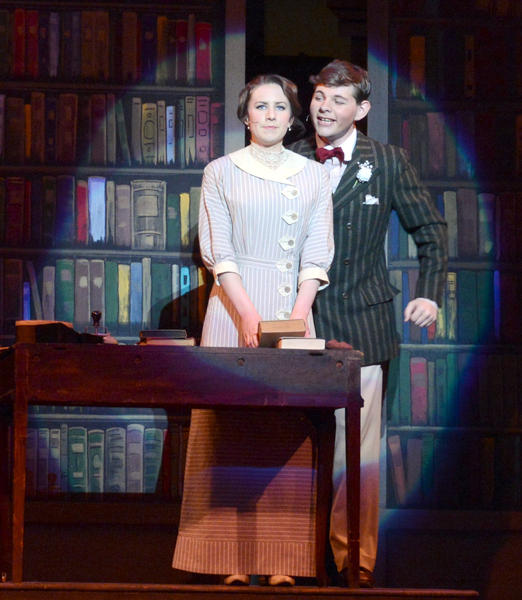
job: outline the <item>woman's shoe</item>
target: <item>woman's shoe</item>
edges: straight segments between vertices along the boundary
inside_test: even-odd
[[[269,577],[269,586],[282,586],[291,587],[295,585],[295,581],[292,577],[285,575],[274,575]]]
[[[234,574],[224,578],[224,585],[235,586],[248,586],[250,583],[250,576],[241,574]]]

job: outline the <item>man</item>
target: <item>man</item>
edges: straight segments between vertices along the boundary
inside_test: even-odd
[[[343,340],[364,353],[361,375],[361,394],[365,402],[361,414],[361,492],[360,587],[374,587],[373,573],[377,550],[379,487],[379,457],[382,399],[384,395],[388,362],[398,354],[398,337],[394,320],[393,299],[398,292],[390,283],[385,258],[385,238],[392,209],[396,211],[404,228],[412,235],[418,248],[420,271],[415,298],[405,308],[404,319],[424,328],[433,323],[442,300],[447,264],[447,238],[446,223],[433,205],[427,189],[422,185],[404,150],[377,142],[359,132],[355,124],[365,118],[370,109],[369,97],[371,86],[367,71],[348,62],[335,60],[309,80],[315,85],[310,107],[310,115],[316,135],[290,145],[293,151],[324,163],[329,172],[333,195],[334,215],[335,257],[329,273],[331,283],[316,299],[314,314],[317,335],[328,340]],[[337,426],[334,468],[334,496],[332,508],[330,538],[341,585],[347,585],[346,497],[344,431],[344,411],[336,411]]]

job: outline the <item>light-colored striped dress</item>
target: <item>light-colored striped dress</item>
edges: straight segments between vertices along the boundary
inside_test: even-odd
[[[192,415],[180,527],[172,567],[193,572],[223,574],[282,574],[311,577],[315,575],[315,508],[314,429],[306,419],[296,412],[234,411],[223,413],[198,409]],[[288,319],[296,298],[298,282],[311,278],[320,280],[322,288],[328,284],[327,271],[333,257],[332,213],[331,194],[327,173],[323,166],[290,152],[285,164],[274,171],[256,163],[247,148],[210,163],[205,170],[202,186],[199,230],[202,258],[217,280],[219,274],[232,271],[241,275],[246,290],[263,320]],[[211,295],[203,329],[202,346],[236,347],[243,345],[240,318],[220,286],[215,282]]]

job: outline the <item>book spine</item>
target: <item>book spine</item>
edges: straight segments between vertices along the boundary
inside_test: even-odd
[[[26,10],[26,31],[25,36],[26,48],[25,50],[26,54],[25,59],[26,63],[25,67],[26,75],[31,78],[38,78],[38,49],[39,44],[38,39],[38,10]]]
[[[90,272],[90,294],[89,292],[90,306],[91,310],[96,310],[102,313],[101,324],[105,325],[106,321],[105,304],[105,261],[102,259],[91,259],[89,268]]]
[[[77,258],[75,262],[74,272],[75,276],[74,283],[74,318],[75,324],[79,329],[79,331],[84,331],[86,327],[90,324],[91,317],[90,294],[90,267],[89,260]]]
[[[110,49],[109,40],[111,32],[110,30],[109,15],[108,11],[102,10],[96,10],[94,14],[95,32],[95,40],[94,44],[95,58],[94,74],[97,81],[106,82],[109,80],[109,67]]]
[[[97,165],[107,165],[107,98],[105,94],[93,94],[91,97],[91,163]]]
[[[166,105],[166,118],[165,122],[166,134],[166,164],[170,165],[174,165],[176,159],[175,136],[175,105]]]
[[[55,312],[57,320],[68,322],[74,322],[75,281],[75,266],[74,259],[64,259],[56,259],[55,297]]]
[[[80,426],[70,426],[68,432],[68,457],[69,479],[69,492],[84,493],[88,491],[88,468],[87,437],[87,428]]]
[[[49,462],[48,485],[48,493],[53,494],[61,492],[62,489],[61,480],[60,451],[61,437],[61,431],[57,428],[51,428],[49,431]]]
[[[31,92],[31,113],[32,117],[31,124],[32,133],[31,138],[31,153],[30,151],[31,160],[38,164],[43,164],[45,157],[45,96],[43,92]]]
[[[142,493],[144,484],[143,477],[143,459],[144,425],[138,424],[129,424],[126,430],[127,437],[126,448],[126,469],[127,480],[126,489],[127,493]]]
[[[209,162],[210,158],[210,98],[207,96],[202,96],[198,95],[196,98],[196,161],[198,164],[205,165]]]
[[[131,262],[130,269],[130,319],[131,327],[136,328],[141,328],[142,324],[143,292],[143,264],[140,262]]]
[[[26,37],[26,10],[22,8],[16,8],[14,12],[13,22],[14,34],[13,61],[13,74],[15,78],[20,79],[24,78],[25,74]]]
[[[15,258],[5,258],[3,264],[3,330],[4,334],[11,335],[15,334],[15,324],[17,320],[21,320],[23,316],[23,260]]]
[[[127,335],[131,332],[129,331],[130,321],[130,265],[119,263],[118,266],[118,283],[117,287],[118,297],[118,333],[121,335]]]
[[[196,80],[198,85],[210,85],[212,81],[212,23],[199,21],[195,25],[196,66]]]
[[[166,263],[153,262],[151,267],[152,287],[151,292],[152,296],[152,304],[151,321],[154,326],[162,327],[163,314],[167,311],[172,301],[171,292],[172,294],[171,269],[171,265]]]
[[[27,497],[35,497],[37,490],[37,466],[38,444],[38,430],[32,426],[27,429],[26,454],[26,478],[25,489]]]
[[[131,186],[128,184],[118,184],[115,188],[115,220],[116,224],[115,237],[115,245],[121,247],[130,248],[132,236],[131,227],[132,218],[131,215]]]
[[[113,427],[106,430],[106,449],[105,453],[106,459],[106,491],[110,493],[124,493],[126,490],[126,451],[127,444],[126,439],[126,429],[123,427]]]
[[[167,163],[167,143],[166,108],[166,104],[164,100],[158,100],[157,105],[157,164],[163,165]]]
[[[59,59],[60,37],[60,15],[56,12],[51,12],[49,18],[49,74],[51,78],[57,78],[58,76]]]
[[[149,180],[145,181],[133,180],[131,184],[132,236],[132,249],[164,250],[166,245],[166,181]]]
[[[153,102],[147,102],[142,104],[141,131],[141,151],[143,164],[156,165],[158,160],[158,142],[157,103]]]
[[[143,451],[143,491],[146,493],[155,493],[157,489],[161,466],[163,451],[164,433],[163,429],[147,427],[144,432]]]
[[[49,491],[49,429],[45,427],[39,427],[37,431],[37,493],[43,495],[47,495]]]
[[[105,431],[101,429],[88,429],[87,436],[88,478],[88,492],[93,493],[104,493],[104,478],[105,456]]]
[[[185,99],[185,165],[189,167],[193,166],[196,161],[196,96],[186,96]]]

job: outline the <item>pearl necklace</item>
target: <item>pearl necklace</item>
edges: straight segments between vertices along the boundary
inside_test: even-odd
[[[282,165],[287,159],[288,155],[283,148],[280,152],[272,152],[264,149],[260,146],[254,143],[250,143],[249,150],[253,158],[265,166],[272,169],[276,169]]]

